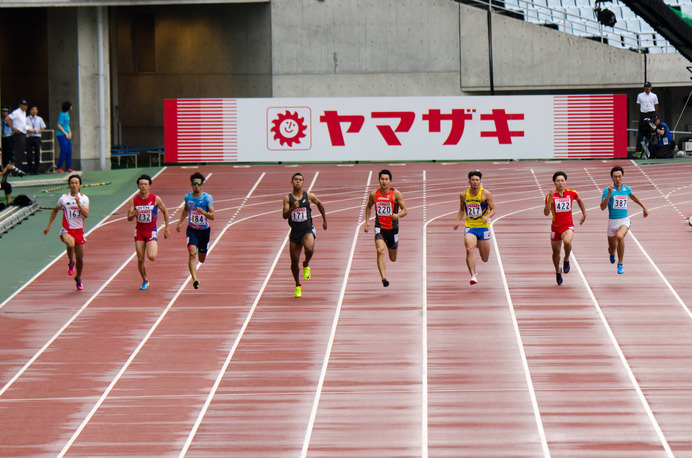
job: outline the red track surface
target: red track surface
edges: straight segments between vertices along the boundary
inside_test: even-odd
[[[159,242],[159,260],[148,263],[151,287],[142,293],[124,206],[88,237],[83,292],[76,292],[62,261],[55,264],[0,309],[0,455],[217,456],[642,456],[692,456],[692,288],[689,281],[690,229],[683,217],[692,212],[691,164],[637,166],[625,161],[625,181],[648,206],[651,216],[643,220],[634,205],[632,231],[628,236],[623,276],[607,260],[605,231],[607,214],[597,208],[613,162],[430,164],[392,165],[394,187],[402,191],[410,212],[402,221],[399,260],[386,266],[392,286],[383,289],[376,270],[373,234],[361,232],[365,192],[377,187],[377,165],[226,168],[214,166],[200,171],[212,174],[205,187],[215,198],[217,216],[212,227],[213,250],[199,271],[201,289],[189,285],[183,233]],[[290,175],[299,169],[327,208],[328,230],[316,219],[318,234],[312,280],[303,283],[303,297],[295,300],[285,240],[288,228],[280,213],[280,200],[290,189]],[[452,231],[460,191],[466,188],[466,172],[479,167],[484,173],[484,186],[494,193],[497,210],[490,261],[478,265],[480,284],[470,287],[465,263],[462,231]],[[587,207],[587,222],[575,233],[572,269],[560,288],[555,284],[548,239],[549,221],[542,213],[542,201],[556,169],[567,171],[569,187],[579,192]],[[165,169],[151,188],[174,211],[187,189],[189,169]]]

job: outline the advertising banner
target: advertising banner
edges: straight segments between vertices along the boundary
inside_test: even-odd
[[[569,95],[565,96],[489,96],[421,97],[313,98],[192,99],[165,99],[165,161],[171,163],[200,162],[309,162],[447,160],[485,160],[587,158],[626,158],[626,95]]]

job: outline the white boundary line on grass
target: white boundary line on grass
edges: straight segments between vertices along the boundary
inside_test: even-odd
[[[171,299],[156,321],[150,328],[146,335],[142,339],[136,348],[95,404],[58,455],[59,458],[63,457],[69,450],[91,419],[96,413],[117,383],[126,371],[157,328],[173,305],[190,281],[191,277],[188,275],[185,280],[176,293]],[[266,174],[262,173],[251,190],[246,196],[244,202],[248,199]],[[208,251],[210,254],[216,245],[230,225],[227,225],[219,236],[215,239],[214,243]]]
[[[370,170],[366,184],[364,196],[361,206],[361,210],[355,230],[352,244],[337,305],[324,358],[309,420],[306,431],[300,456],[306,458],[314,425],[316,418],[323,387],[334,341],[337,327],[349,277],[359,233],[364,220],[363,212],[369,195],[368,191],[372,174]]]
[[[27,287],[42,274],[62,257],[67,254],[63,249],[59,255],[58,255],[25,283],[0,304],[0,309],[2,309],[6,304]],[[85,234],[86,237],[96,229],[106,224],[104,222],[109,218],[121,207],[127,203],[139,191],[135,191],[107,215]],[[154,178],[164,171],[167,167],[163,167],[154,177]]]

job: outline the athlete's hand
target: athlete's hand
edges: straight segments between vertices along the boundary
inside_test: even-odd
[[[369,223],[366,221],[364,224],[364,232],[368,232],[369,228]]]
[[[580,226],[583,225],[584,222],[586,218],[586,216],[584,213],[580,219]]]
[[[453,229],[456,230],[458,229],[459,225],[458,221],[457,223],[456,221],[453,226]]]
[[[645,207],[643,210],[643,217],[646,218],[649,214],[648,210]]]
[[[394,221],[397,221],[398,219],[398,214],[392,214],[391,218],[393,222]]]
[[[487,224],[489,220],[487,216],[483,216],[482,220],[483,222],[483,224]]]
[[[323,229],[326,230],[327,230],[327,223],[325,219],[323,222]]]
[[[78,196],[77,194],[74,198],[77,205],[79,206],[80,204],[79,194]]]
[[[47,235],[48,231],[49,233],[50,226],[46,227],[43,231],[44,235]]]
[[[292,206],[292,209],[297,209],[299,206],[299,200],[295,200]]]
[[[170,231],[168,227],[165,227],[164,232],[164,238],[167,239],[170,235]]]
[[[609,192],[609,194],[612,193],[613,189],[614,189],[614,185],[609,185],[607,188]]]
[[[176,230],[178,233],[181,232],[181,225],[180,221],[177,225]]]

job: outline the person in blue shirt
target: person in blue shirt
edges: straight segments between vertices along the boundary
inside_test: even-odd
[[[72,106],[71,102],[67,101],[62,103],[61,112],[58,117],[57,123],[56,136],[60,149],[60,153],[57,165],[57,170],[59,173],[72,172],[71,166],[72,150],[72,133],[70,129],[70,118],[69,111],[71,110]],[[63,171],[62,164],[65,163],[65,168]]]
[[[9,113],[9,108],[4,105],[1,109],[0,123],[2,138],[1,142],[2,156],[2,168],[13,162],[14,152],[14,143],[12,127],[5,120]]]
[[[189,256],[188,261],[188,266],[193,282],[193,288],[198,290],[200,283],[197,278],[196,261],[198,256],[200,264],[205,262],[210,236],[210,227],[207,221],[214,220],[214,204],[213,197],[209,194],[202,191],[202,187],[205,180],[204,176],[199,172],[195,172],[190,177],[192,192],[188,193],[184,196],[184,207],[177,225],[176,231],[181,233],[181,226],[183,221],[187,216],[189,220],[186,234],[187,238],[187,247]]]
[[[623,184],[624,170],[621,166],[616,166],[611,169],[610,173],[613,184],[604,189],[602,199],[600,206],[601,210],[608,208],[609,214],[609,219],[607,231],[609,256],[611,264],[615,264],[615,254],[617,250],[617,268],[618,274],[624,274],[624,269],[623,262],[625,246],[624,239],[629,230],[631,224],[628,214],[628,199],[632,200],[642,208],[644,219],[649,215],[648,211],[646,207],[633,193],[630,187]]]
[[[651,158],[673,158],[674,154],[674,148],[675,144],[670,130],[667,124],[661,121],[661,120],[658,116],[654,116],[652,120],[654,123],[656,131],[657,144],[651,148]]]

